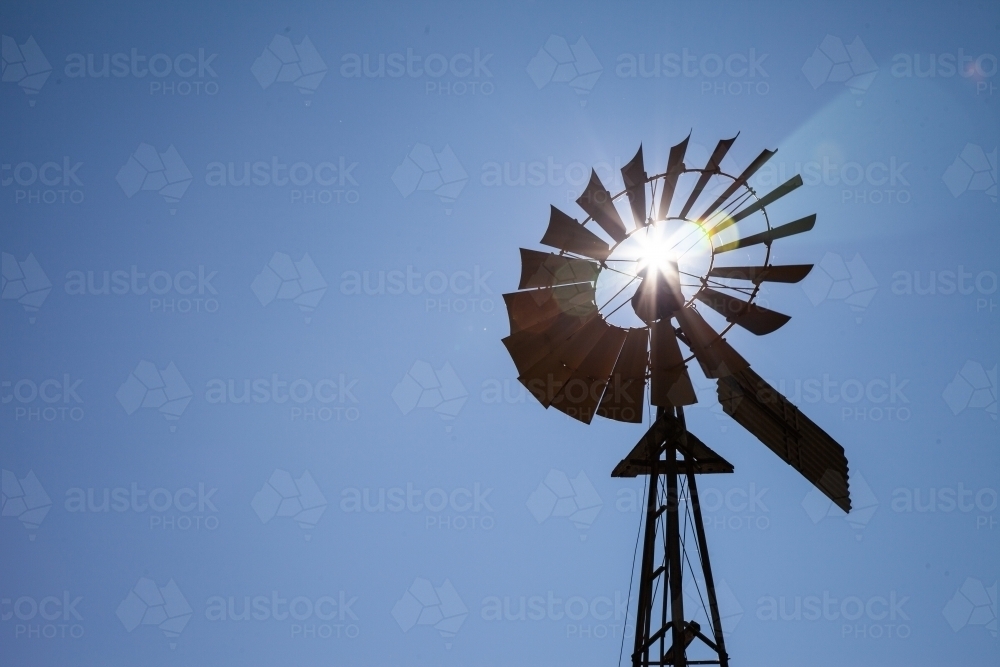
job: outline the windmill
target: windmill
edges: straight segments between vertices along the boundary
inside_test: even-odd
[[[553,206],[542,244],[557,249],[558,253],[521,249],[522,272],[518,291],[504,295],[511,331],[503,341],[525,386],[540,403],[588,424],[597,416],[622,422],[643,423],[645,398],[657,409],[650,428],[611,474],[616,477],[648,476],[633,665],[729,664],[696,483],[697,474],[733,473],[733,466],[686,429],[684,407],[698,402],[686,365],[694,359],[706,377],[715,381],[722,409],[841,508],[850,512],[847,461],[842,447],[758,375],[724,337],[734,325],[759,336],[774,332],[791,318],[757,303],[763,283],[796,283],[806,276],[813,265],[773,265],[771,247],[775,241],[813,229],[815,214],[773,227],[766,208],[804,183],[799,175],[761,196],[747,182],[777,151],[764,150],[737,176],[722,171],[722,162],[736,138],[720,140],[703,168],[685,165],[690,135],[670,150],[665,172],[648,176],[641,151],[620,171],[626,189],[612,196],[594,170],[578,204],[588,216],[581,222]],[[701,601],[708,628],[684,615],[684,578],[689,579]],[[697,213],[692,213],[705,192],[718,195]],[[629,207],[633,223],[627,227],[616,204]],[[696,570],[688,552],[695,552]],[[720,323],[713,327],[706,315]]]

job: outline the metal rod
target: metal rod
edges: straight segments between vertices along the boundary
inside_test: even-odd
[[[649,647],[645,645],[644,639],[649,637],[651,624],[653,573],[654,566],[657,512],[657,503],[659,468],[658,464],[660,443],[650,440],[648,455],[651,467],[648,489],[646,521],[641,569],[640,582],[633,661],[633,667],[649,667]],[[662,408],[657,408],[657,420],[662,415]]]
[[[671,598],[672,626],[672,651],[673,659],[675,667],[686,667],[686,649],[684,637],[686,627],[683,609],[682,580],[678,508],[676,442],[671,441],[667,448],[666,464],[667,504],[667,535],[669,570],[669,593]]]
[[[686,473],[700,556],[708,597],[716,648],[719,658],[720,667],[728,667],[728,656],[725,647],[723,631],[709,555],[703,520],[693,467],[692,458],[684,457],[688,460]],[[677,414],[681,429],[681,438],[682,444],[687,450],[687,433],[683,408],[677,407]]]

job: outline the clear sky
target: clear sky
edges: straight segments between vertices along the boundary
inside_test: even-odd
[[[4,283],[0,303],[0,448],[4,502],[0,524],[0,663],[50,665],[608,665],[617,662],[628,597],[642,482],[608,476],[646,427],[601,420],[586,426],[525,396],[501,339],[509,332],[502,294],[518,287],[519,247],[539,249],[551,204],[582,218],[575,201],[594,165],[612,192],[622,188],[618,173],[642,143],[649,173],[663,171],[669,148],[691,133],[691,157],[703,162],[718,140],[740,134],[728,157],[737,171],[766,147],[779,152],[752,182],[764,192],[800,172],[806,184],[772,208],[779,223],[816,212],[816,229],[775,245],[775,262],[819,264],[801,285],[769,285],[761,298],[792,321],[765,338],[734,329],[728,339],[752,365],[847,449],[856,512],[847,517],[810,494],[810,485],[719,410],[712,383],[693,370],[700,403],[687,411],[690,430],[736,465],[735,474],[703,479],[708,533],[734,665],[991,665],[997,662],[998,447],[996,385],[1000,315],[997,186],[1000,7],[988,2],[726,3],[35,3],[1,6],[0,231]]]

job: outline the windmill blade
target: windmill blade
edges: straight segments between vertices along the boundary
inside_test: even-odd
[[[730,139],[720,140],[708,161],[704,169],[682,210],[678,216],[685,219],[713,175],[718,172],[722,161],[730,148],[738,136],[738,135]]]
[[[757,335],[765,335],[778,329],[790,320],[790,316],[758,306],[727,294],[708,288],[704,288],[696,294],[696,298],[704,303],[723,316],[730,322],[738,325]]]
[[[696,404],[697,400],[671,320],[667,318],[652,323],[650,331],[651,404],[661,407],[673,407]]]
[[[552,402],[551,406],[580,421],[590,424],[597,411],[597,407],[604,393],[627,336],[626,330],[610,325],[597,344],[565,382],[560,392]]]
[[[813,214],[781,226],[722,245],[713,250],[713,255],[763,243],[769,244],[777,239],[809,231],[813,228],[817,215]]]
[[[669,209],[679,176],[684,168],[684,158],[691,133],[680,143],[671,148],[663,184],[657,217],[658,221],[665,220],[669,213]]]
[[[648,334],[645,328],[628,330],[625,341],[599,405],[597,414],[606,418],[629,423],[641,423],[643,418],[643,408],[648,360]]]
[[[741,187],[745,185],[748,181],[777,151],[772,151],[764,149],[761,153],[737,178],[702,214],[699,218],[699,221],[703,222],[709,219],[719,208],[725,202]]]
[[[685,342],[690,348],[707,378],[721,378],[749,367],[749,363],[738,354],[701,316],[694,308],[686,307],[678,310],[675,314],[685,338]]]
[[[604,334],[611,328],[602,317],[594,317],[562,339],[557,338],[553,341],[547,354],[520,375],[518,379],[544,407],[548,408],[563,388],[568,379],[601,340]]]
[[[777,455],[798,471],[840,508],[847,512],[851,509],[848,476],[848,464],[843,447],[803,414],[783,396],[749,368],[739,373],[720,379],[718,383],[718,396],[724,410]]]
[[[648,179],[645,170],[641,144],[634,158],[620,170],[621,172],[632,212],[635,230],[645,226],[647,218],[646,199],[646,190],[645,185]]]
[[[573,258],[521,248],[521,276],[519,285],[520,289],[589,282],[593,283],[597,281],[601,268],[600,264],[587,260]]]
[[[577,221],[555,207],[551,205],[550,220],[545,234],[541,240],[542,244],[583,255],[598,260],[606,260],[610,252],[609,245]]]
[[[715,267],[709,271],[708,275],[712,277],[746,280],[758,285],[762,282],[796,283],[802,280],[813,268],[813,264],[804,264],[800,265],[781,265],[742,267]]]
[[[550,355],[587,324],[598,317],[596,312],[589,317],[581,318],[561,314],[539,325],[542,330],[525,330],[510,335],[502,340],[517,368],[519,375],[525,375],[538,363]]]
[[[802,185],[803,181],[800,175],[796,175],[749,206],[741,210],[729,217],[723,220],[708,232],[710,236],[717,234],[723,230],[778,200],[785,195],[793,191]]]
[[[509,317],[511,335],[526,330],[540,331],[549,325],[545,323],[560,314],[582,318],[597,312],[595,289],[593,283],[583,283],[521,292],[503,294]]]
[[[587,187],[583,193],[576,201],[580,207],[590,215],[618,244],[627,237],[627,232],[613,201],[611,193],[604,187],[594,169]]]

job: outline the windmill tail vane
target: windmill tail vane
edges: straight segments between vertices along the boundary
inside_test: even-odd
[[[774,225],[766,209],[804,184],[798,174],[764,195],[750,187],[749,180],[777,151],[764,150],[737,175],[726,173],[721,166],[736,138],[719,140],[703,168],[685,164],[690,136],[671,148],[664,172],[649,176],[644,166],[642,146],[621,172],[625,189],[612,196],[594,170],[577,203],[586,215],[582,222],[553,206],[541,243],[558,252],[522,249],[519,290],[504,295],[511,331],[503,341],[518,371],[518,379],[545,408],[552,407],[589,425],[595,417],[642,424],[647,396],[657,415],[649,430],[613,472],[614,476],[649,475],[646,534],[633,665],[689,664],[686,655],[693,642],[709,648],[713,660],[698,663],[728,665],[702,526],[695,474],[732,472],[733,466],[686,430],[682,408],[698,402],[687,366],[693,359],[707,378],[715,381],[723,410],[842,509],[850,512],[847,461],[843,447],[759,376],[724,337],[735,325],[761,337],[783,327],[791,317],[756,303],[762,283],[798,283],[812,270],[812,264],[772,264],[772,243],[813,229],[815,214]],[[708,628],[684,619],[680,586],[684,564],[680,559],[679,504],[686,504],[693,519],[702,567],[699,575],[709,593]],[[651,623],[655,595],[666,595],[659,631]],[[715,194],[707,207],[698,201]],[[659,641],[659,659],[653,647]]]

